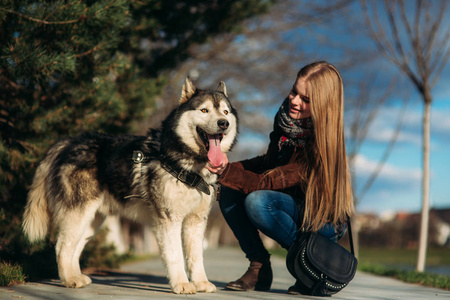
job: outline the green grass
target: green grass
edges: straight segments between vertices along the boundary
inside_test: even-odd
[[[392,277],[406,282],[413,283],[450,290],[450,275],[441,275],[428,272],[418,272],[414,270],[417,258],[417,250],[411,249],[397,249],[375,248],[361,248],[359,252],[358,265],[358,270],[371,273],[382,276]],[[450,248],[429,248],[427,251],[427,258],[426,263],[427,267],[438,266],[447,266],[450,268]],[[273,249],[271,253],[278,256],[285,257],[287,252],[283,249]]]
[[[360,248],[359,259],[360,262],[377,264],[396,265],[409,265],[413,266],[416,264],[417,256],[417,250],[413,249],[397,249],[375,248]],[[427,255],[426,266],[450,266],[450,248],[429,248],[427,251]]]
[[[25,276],[23,272],[23,270],[21,266],[17,264],[11,264],[7,262],[1,261],[0,262],[0,286],[8,286],[16,284],[23,283],[24,282],[26,277]]]
[[[441,275],[425,272],[409,271],[383,265],[374,264],[368,263],[363,263],[358,265],[358,270],[371,273],[382,276],[387,276],[396,278],[405,282],[440,288],[448,290],[450,286],[450,276],[445,275]]]
[[[435,274],[428,272],[421,272],[415,271],[417,256],[417,250],[413,249],[397,249],[375,248],[361,248],[359,255],[359,262],[358,269],[367,272],[372,273],[377,275],[393,277],[406,282],[413,283],[445,289],[449,290],[450,284],[450,275]],[[450,268],[450,248],[429,248],[427,251],[426,267],[441,266],[447,266]]]

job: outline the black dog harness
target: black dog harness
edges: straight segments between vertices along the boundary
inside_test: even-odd
[[[161,161],[161,167],[176,178],[182,182],[186,184],[191,187],[193,187],[202,192],[210,196],[210,191],[209,186],[204,180],[201,176],[196,173],[185,170],[173,164],[166,163],[168,162]]]
[[[188,171],[180,167],[165,160],[161,160],[161,167],[165,170],[170,174],[188,186],[193,187],[202,192],[210,196],[210,185],[206,183],[202,177],[196,173]],[[144,155],[144,153],[140,151],[133,151],[132,159],[134,163],[138,164],[149,161],[150,159]]]

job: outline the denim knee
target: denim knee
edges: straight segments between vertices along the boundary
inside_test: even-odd
[[[298,226],[296,225],[298,213],[296,204],[292,197],[287,194],[281,192],[266,190],[259,190],[248,195],[245,200],[245,209],[247,215],[255,227],[259,229],[263,233],[277,242],[283,247],[286,248],[294,241]]]
[[[267,210],[267,207],[270,203],[269,199],[265,196],[265,191],[261,190],[260,190],[249,193],[245,199],[245,200],[244,204],[246,212],[250,219],[257,221],[258,221]]]

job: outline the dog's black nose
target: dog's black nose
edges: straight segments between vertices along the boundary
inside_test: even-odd
[[[220,120],[219,119],[217,123],[218,125],[221,129],[226,130],[229,126],[229,122],[227,120],[223,119]]]

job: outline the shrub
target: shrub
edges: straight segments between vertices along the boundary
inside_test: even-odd
[[[23,270],[21,266],[17,264],[12,264],[8,262],[2,261],[0,261],[0,286],[8,286],[16,284],[23,283],[24,282],[26,277],[25,276],[23,272]]]

